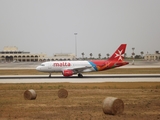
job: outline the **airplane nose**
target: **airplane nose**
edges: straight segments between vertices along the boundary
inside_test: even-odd
[[[39,65],[37,68],[36,66],[36,70],[39,71],[40,69]]]

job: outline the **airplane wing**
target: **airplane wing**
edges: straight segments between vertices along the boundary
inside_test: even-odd
[[[63,69],[64,70],[71,70],[75,72],[73,73],[80,73],[85,70],[93,67],[91,66],[80,66],[76,67],[71,67]]]

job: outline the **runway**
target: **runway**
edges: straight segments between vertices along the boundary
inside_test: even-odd
[[[149,74],[151,75],[145,74],[106,74],[108,75],[102,74],[96,74],[98,75],[93,74],[91,75],[84,75],[84,77],[82,78],[78,78],[77,76],[67,77],[68,78],[61,76],[63,75],[52,75],[52,77],[50,78],[46,75],[16,75],[0,76],[0,83],[61,83],[65,82],[72,83],[92,83],[109,82],[160,82],[160,74]]]
[[[5,75],[7,76],[1,75],[0,78],[0,83],[59,83],[65,82],[74,83],[90,83],[109,82],[160,82],[160,74],[84,74],[84,77],[82,78],[78,78],[77,75],[75,75],[71,77],[66,78],[61,75],[52,75],[52,77],[48,79],[48,75]],[[42,63],[38,62],[20,62],[18,63],[0,63],[0,69],[4,70],[7,69],[34,69],[40,64]],[[145,61],[135,61],[135,65],[132,65],[131,62],[133,61],[130,61],[130,64],[125,66],[120,67],[123,68],[160,68],[160,62],[158,61],[147,61],[143,60]]]

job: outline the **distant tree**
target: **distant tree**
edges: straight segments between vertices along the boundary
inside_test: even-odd
[[[90,54],[90,58],[92,58],[93,54],[91,52]]]
[[[109,53],[106,54],[107,56],[108,59],[110,55]]]
[[[132,48],[133,52],[132,53],[132,59],[133,57],[132,65],[136,64],[134,62],[135,57],[135,53],[134,52],[135,48]]]
[[[134,59],[135,54],[133,51],[132,56]]]
[[[134,59],[135,53],[134,52],[135,48],[132,48],[133,53],[132,51],[132,56]]]
[[[85,56],[84,52],[82,53],[81,53],[83,60],[84,58],[84,54]]]
[[[127,56],[127,53],[124,53],[124,58],[128,57]]]
[[[140,52],[141,54],[142,59],[143,57],[144,52],[143,51]]]
[[[141,55],[135,55],[135,59],[141,59]]]
[[[131,57],[133,59],[133,63],[135,58],[135,53],[133,53],[132,52]]]
[[[101,53],[98,54],[99,59],[101,59]]]

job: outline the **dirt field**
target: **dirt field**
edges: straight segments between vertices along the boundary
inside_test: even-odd
[[[136,120],[134,119],[141,120],[156,120],[160,119],[160,83],[99,83],[85,84],[63,83],[42,84],[0,84],[0,120],[45,120],[104,120]],[[117,115],[107,115],[103,113],[102,108],[102,102],[107,96],[117,97],[123,100],[124,104],[124,110],[123,114]],[[34,89],[37,94],[36,100],[24,100],[24,92],[28,89]],[[68,98],[58,98],[57,92],[61,88],[65,88],[68,92]]]

